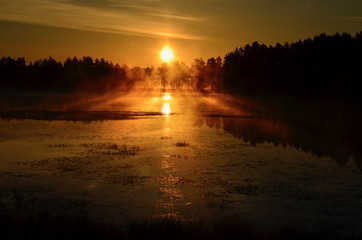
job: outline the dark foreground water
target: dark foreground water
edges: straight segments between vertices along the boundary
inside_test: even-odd
[[[247,222],[261,229],[270,229],[287,225],[336,230],[342,233],[362,234],[362,183],[359,127],[352,117],[343,116],[343,110],[334,111],[333,106],[321,113],[320,108],[306,104],[284,103],[279,105],[270,102],[243,100],[220,95],[180,94],[135,94],[119,98],[70,101],[53,105],[46,101],[27,105],[28,100],[15,104],[13,110],[7,104],[0,113],[0,208],[15,214],[29,214],[39,211],[47,211],[53,214],[83,214],[97,221],[116,223],[150,219],[174,219],[180,221],[211,221],[221,219]]]

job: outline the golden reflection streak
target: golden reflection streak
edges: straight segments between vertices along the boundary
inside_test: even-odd
[[[166,116],[169,116],[171,112],[171,109],[169,101],[171,100],[171,93],[167,92],[165,92],[162,94],[162,98],[164,101],[161,112]]]
[[[164,103],[163,104],[162,109],[162,113],[167,116],[171,113],[170,103],[166,102]]]

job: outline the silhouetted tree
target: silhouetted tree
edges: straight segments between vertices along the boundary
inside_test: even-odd
[[[170,69],[170,73],[169,75],[170,81],[170,85],[172,89],[183,89],[184,87],[184,85],[188,85],[188,83],[190,76],[190,69],[184,64],[186,63],[180,63],[176,61],[176,62],[173,63]]]
[[[207,78],[207,70],[205,61],[201,58],[196,58],[198,59],[195,59],[191,67],[191,71],[194,78],[193,83],[194,90],[195,89],[199,91],[203,91],[206,90],[209,86],[209,82]]]
[[[157,71],[159,76],[162,89],[163,90],[165,90],[167,86],[168,82],[167,78],[168,68],[167,64],[165,63],[163,63],[162,66],[157,68]]]
[[[206,76],[210,85],[210,90],[214,92],[216,92],[221,91],[223,87],[222,84],[222,75],[221,77],[222,69],[222,60],[219,55],[216,59],[214,58],[212,58],[208,59],[206,66],[207,76]]]

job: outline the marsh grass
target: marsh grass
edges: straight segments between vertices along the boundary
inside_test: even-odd
[[[328,232],[311,230],[308,230],[302,227],[295,227],[289,226],[273,230],[269,232],[261,231],[255,227],[247,223],[237,223],[230,220],[213,222],[200,221],[194,222],[185,222],[173,220],[147,220],[134,222],[122,225],[113,225],[98,221],[93,221],[89,218],[80,216],[64,216],[66,215],[53,216],[49,214],[39,214],[41,215],[24,216],[0,215],[0,229],[1,239],[103,239],[120,239],[129,240],[133,239],[182,240],[186,239],[195,240],[203,239],[207,240],[234,239],[259,240],[276,239],[293,239],[300,240],[308,239],[329,240],[350,239],[348,240],[360,239],[359,236],[348,235],[344,235],[332,230]]]
[[[232,239],[260,240],[275,239],[320,239],[329,240],[350,239],[348,240],[360,239],[361,236],[343,235],[331,227],[316,229],[312,229],[301,226],[286,226],[267,230],[260,227],[262,226],[254,226],[247,222],[243,222],[230,218],[223,218],[212,220],[195,219],[188,221],[160,218],[156,218],[134,221],[128,223],[118,224],[110,224],[103,220],[91,218],[89,214],[89,197],[86,191],[75,198],[64,201],[59,205],[34,205],[28,200],[29,196],[15,190],[9,190],[0,192],[0,239],[63,239],[121,239],[128,240],[135,239],[180,240],[186,239],[195,240],[203,239],[207,240]],[[43,202],[38,200],[38,204]]]
[[[291,225],[264,229],[260,226],[253,225],[248,222],[239,221],[232,218],[223,218],[211,220],[199,219],[194,219],[189,221],[160,218],[145,219],[121,224],[111,224],[101,219],[95,219],[89,216],[89,195],[85,191],[73,198],[56,204],[52,201],[43,201],[39,199],[30,199],[29,195],[15,190],[0,190],[0,239],[53,239],[57,240],[74,239],[120,239],[129,240],[133,239],[182,240],[180,239],[195,240],[203,239],[207,240],[232,239],[261,240],[288,239],[298,240],[311,239],[335,240],[344,239],[353,240],[361,239],[362,236],[342,234],[332,226],[325,226],[313,228],[308,228],[301,225]]]

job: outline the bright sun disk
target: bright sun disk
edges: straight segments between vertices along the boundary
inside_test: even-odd
[[[172,49],[168,47],[164,47],[160,52],[160,56],[162,60],[162,61],[167,62],[171,61],[174,57],[174,54]]]

